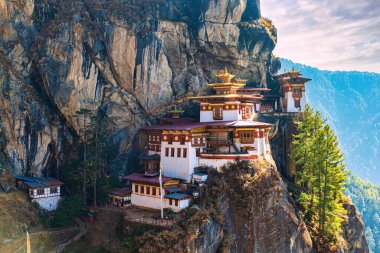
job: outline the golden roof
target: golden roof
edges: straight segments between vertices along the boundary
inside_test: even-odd
[[[220,71],[219,74],[215,75],[223,82],[221,83],[230,83],[231,81],[235,76],[236,75],[229,74],[227,68],[225,67],[224,71]]]

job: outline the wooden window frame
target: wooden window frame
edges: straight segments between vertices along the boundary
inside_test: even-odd
[[[165,148],[165,157],[169,157],[169,148]]]
[[[142,185],[140,185],[140,194],[145,194],[145,187]]]
[[[254,133],[251,131],[244,131],[243,133],[243,131],[239,133],[240,143],[245,144],[253,144],[255,140],[254,139]]]
[[[171,148],[171,157],[175,157],[175,148]]]
[[[37,189],[37,195],[44,195],[45,193],[45,189]]]
[[[214,106],[213,109],[213,119],[216,120],[223,120],[223,106]]]
[[[185,145],[186,141],[186,136],[180,136],[180,145]]]
[[[182,154],[183,152],[182,156],[183,158],[187,158],[187,148],[183,148],[183,150]]]
[[[156,187],[152,187],[152,195],[155,196],[156,196]]]
[[[146,188],[146,194],[149,195],[150,195],[150,187],[148,185]]]
[[[177,199],[175,199],[175,206],[179,207],[178,206],[179,204],[179,200]]]
[[[169,205],[173,205],[172,199],[169,199]]]
[[[177,148],[177,157],[180,158],[181,156],[181,148]]]

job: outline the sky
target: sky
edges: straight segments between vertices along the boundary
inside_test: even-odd
[[[325,70],[353,70],[375,72],[380,73],[380,0],[261,0],[261,12],[263,17],[267,17],[272,20],[278,31],[278,41],[274,54],[282,58],[286,58],[304,64],[319,68]]]

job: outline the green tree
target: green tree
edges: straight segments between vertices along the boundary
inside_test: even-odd
[[[302,211],[304,219],[310,228],[312,236],[319,246],[317,251],[326,251],[332,248],[336,244],[337,238],[337,234],[341,231],[341,227],[346,215],[346,211],[343,207],[343,200],[347,174],[345,166],[343,163],[343,155],[339,148],[339,143],[334,132],[326,123],[319,112],[314,112],[310,106],[307,106],[300,120],[296,122],[297,134],[294,135],[293,147],[291,155],[297,166],[297,170],[295,180],[297,190],[296,195],[296,199]]]

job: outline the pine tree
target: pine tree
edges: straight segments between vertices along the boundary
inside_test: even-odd
[[[317,251],[327,251],[336,243],[337,233],[341,232],[341,225],[345,217],[346,211],[343,207],[343,193],[346,182],[347,173],[343,161],[343,156],[339,148],[339,143],[333,131],[326,123],[319,112],[314,112],[310,106],[307,106],[301,120],[296,122],[297,134],[294,135],[293,148],[291,155],[297,166],[295,182],[298,191],[296,195],[296,199],[303,213],[303,217],[310,228],[312,236],[319,246]]]

